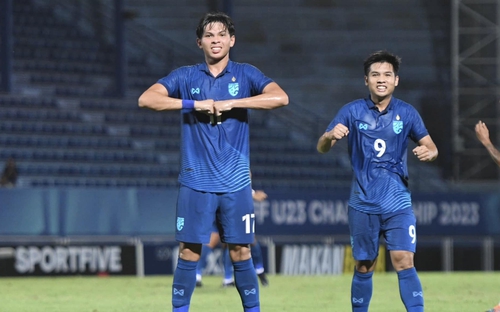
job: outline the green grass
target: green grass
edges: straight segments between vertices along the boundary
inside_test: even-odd
[[[170,296],[172,276],[142,278],[128,277],[68,277],[46,278],[0,278],[0,312],[6,312],[133,312],[144,312],[171,311]],[[349,299],[351,276],[347,274],[338,276],[270,276],[270,287],[261,288],[261,306],[263,312],[285,311],[289,312],[318,311],[351,311]],[[424,289],[426,312],[476,311],[480,312],[492,307],[500,301],[500,273],[485,273],[475,272],[467,273],[419,273]],[[190,312],[227,312],[242,311],[239,297],[235,288],[222,288],[220,276],[206,276],[203,281],[205,286],[196,289],[192,299]],[[375,273],[374,278],[374,292],[369,312],[396,312],[405,311],[399,296],[396,273]]]

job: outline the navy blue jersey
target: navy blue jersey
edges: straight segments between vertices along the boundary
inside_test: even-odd
[[[198,191],[214,192],[221,193],[238,191],[250,184],[248,110],[243,108],[235,108],[222,114],[221,124],[212,124],[209,116],[191,109],[181,109],[181,167],[179,178],[181,184]],[[212,99],[216,101],[245,98],[261,94],[263,89],[273,81],[252,65],[230,61],[224,71],[216,77],[212,76],[206,63],[181,67],[171,72],[168,76],[161,78],[158,82],[166,87],[170,97],[188,100],[200,100]]]
[[[331,131],[339,122],[349,128],[348,141],[348,149],[354,174],[349,203],[351,207],[363,212],[376,214],[387,213],[411,207],[411,198],[408,186],[407,151],[409,139],[417,142],[429,134],[419,114],[414,107],[403,101],[393,97],[385,110],[380,112],[370,98],[356,100],[343,106],[329,125],[327,131]]]

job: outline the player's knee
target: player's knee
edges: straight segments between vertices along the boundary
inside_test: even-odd
[[[229,251],[232,262],[236,262],[243,261],[247,260],[251,258],[251,254],[249,245],[236,245],[230,244],[228,245],[230,253]]]
[[[179,258],[180,258],[187,261],[199,261],[201,253],[202,245],[200,244],[190,244],[182,243],[180,244],[179,253]]]
[[[414,265],[413,257],[413,253],[412,252],[404,251],[391,251],[391,258],[393,266],[396,271],[399,271],[409,269],[413,267]]]

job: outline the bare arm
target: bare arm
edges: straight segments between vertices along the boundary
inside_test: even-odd
[[[489,135],[489,131],[485,123],[481,121],[480,121],[476,124],[475,129],[476,135],[478,139],[481,143],[485,147],[492,158],[499,167],[500,165],[500,152],[495,148],[490,139]]]
[[[317,148],[318,152],[323,154],[327,152],[334,146],[336,142],[349,134],[349,132],[348,128],[344,125],[339,123],[333,129],[328,132],[325,132],[319,139],[317,144]]]
[[[263,90],[262,94],[246,98],[235,99],[220,101],[214,102],[215,114],[219,116],[222,112],[231,110],[233,108],[263,109],[272,109],[287,105],[289,102],[288,96],[280,86],[276,82],[271,82]]]
[[[438,149],[429,134],[418,141],[418,146],[413,149],[412,151],[415,156],[417,156],[418,159],[423,162],[429,162],[433,161],[437,158],[438,154]]]

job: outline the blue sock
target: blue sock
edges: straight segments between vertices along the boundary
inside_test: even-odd
[[[361,273],[354,269],[354,275],[352,280],[351,291],[351,296],[352,312],[367,312],[370,301],[372,296],[373,286],[372,280],[373,272]]]
[[[196,270],[196,274],[201,276],[203,272],[203,271],[206,267],[207,263],[207,259],[209,255],[213,252],[213,249],[206,245],[202,245],[202,249],[201,253],[200,260],[198,263]]]
[[[260,274],[264,272],[264,266],[263,261],[262,252],[260,244],[256,241],[255,243],[251,245],[251,251],[253,263],[256,270],[257,274]]]
[[[423,292],[421,284],[415,268],[414,267],[409,269],[403,270],[398,272],[399,285],[400,295],[403,302],[408,312],[424,312],[424,303]]]
[[[189,306],[191,298],[195,288],[196,280],[196,268],[198,262],[188,261],[178,258],[178,261],[176,269],[174,273],[172,288],[172,304],[174,312],[185,312],[189,310]]]
[[[233,273],[233,264],[230,258],[229,254],[229,250],[226,246],[223,251],[223,255],[224,273],[224,278],[225,282],[228,282],[234,280]]]
[[[241,298],[243,307],[245,312],[260,312],[259,292],[259,288],[257,276],[251,259],[242,261],[236,262],[233,263],[234,269],[234,273],[235,283]]]

